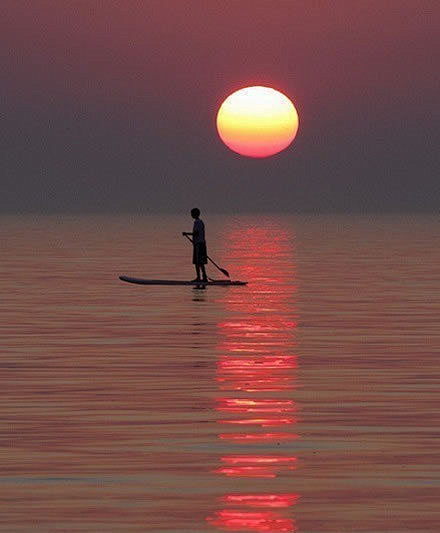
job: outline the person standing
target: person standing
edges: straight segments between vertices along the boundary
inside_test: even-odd
[[[200,210],[194,207],[191,211],[191,215],[194,220],[193,231],[191,232],[182,232],[182,235],[192,237],[193,243],[193,263],[195,266],[197,276],[194,282],[200,281],[207,282],[208,280],[205,266],[207,263],[207,249],[205,237],[205,227],[204,223],[200,218]]]

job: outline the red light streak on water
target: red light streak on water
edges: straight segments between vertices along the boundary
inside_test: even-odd
[[[293,456],[279,456],[257,455],[236,455],[232,456],[225,456],[220,459],[226,465],[214,471],[227,476],[246,477],[251,477],[274,478],[279,473],[280,469],[289,470],[295,469],[295,465],[297,458]]]
[[[251,507],[260,507],[283,508],[289,507],[296,503],[299,498],[299,494],[290,493],[286,494],[233,494],[227,495],[222,498],[224,502],[239,505],[245,505]]]
[[[219,385],[220,390],[235,391],[242,391],[247,393],[260,392],[281,392],[287,390],[293,390],[289,383],[284,386],[279,384],[278,383],[278,379],[275,385],[273,384],[275,380],[271,380],[258,380],[242,382],[236,382],[233,384],[228,383]]]
[[[223,424],[253,425],[258,425],[262,427],[279,426],[285,424],[292,424],[296,423],[296,418],[281,418],[275,419],[277,418],[272,419],[258,418],[251,418],[249,419],[245,419],[223,420],[219,420],[216,422]]]
[[[241,337],[248,332],[253,334],[258,332],[262,332],[266,331],[272,334],[276,331],[279,332],[284,333],[286,329],[295,328],[297,324],[296,321],[289,320],[281,318],[277,319],[268,319],[265,317],[254,317],[250,320],[236,321],[226,321],[218,323],[218,327],[221,328],[226,336],[234,336]]]
[[[215,472],[226,476],[245,477],[275,478],[281,470],[295,470],[297,458],[293,456],[279,456],[257,455],[236,455],[232,456],[225,456],[220,459],[224,465],[213,472]]]
[[[232,383],[220,378],[216,379],[220,382],[219,386],[220,390],[233,391],[241,391],[249,393],[256,392],[280,392],[294,389],[289,380],[283,383],[284,379],[273,379],[269,378],[262,380],[256,380],[236,381]],[[226,381],[224,384],[223,381]]]
[[[223,434],[219,434],[219,438],[222,439],[248,443],[266,441],[272,441],[291,440],[299,438],[299,435],[290,433],[260,433],[256,434],[246,433],[227,433]]]
[[[221,461],[227,464],[263,464],[278,465],[295,463],[297,460],[297,458],[293,456],[278,456],[256,455],[235,455],[233,456],[226,456],[221,458]]]
[[[252,466],[243,466],[241,467],[222,467],[214,470],[213,472],[224,475],[228,477],[245,477],[268,478],[275,478],[277,474],[272,470],[266,467]]]
[[[287,341],[292,345],[294,340],[290,337],[292,332],[296,327],[296,322],[291,320],[284,320],[280,318],[270,318],[262,316],[253,316],[245,322],[235,322],[231,324],[224,322],[217,325],[223,330],[224,340],[219,346],[219,352],[223,348],[228,352],[234,352],[236,347],[257,345],[261,348],[266,346],[285,347]]]
[[[280,355],[270,356],[266,355],[264,356],[245,358],[235,358],[228,356],[222,356],[217,363],[218,371],[223,373],[244,375],[267,374],[272,375],[273,373],[278,371],[283,372],[289,371],[297,367],[297,363],[296,356],[292,355]]]
[[[292,372],[297,366],[296,356],[290,355],[267,355],[265,356],[241,357],[221,356],[217,364],[217,375],[216,379],[220,384],[220,390],[241,390],[247,392],[280,392],[294,389],[295,385]]]
[[[235,531],[252,531],[260,533],[292,533],[297,531],[294,521],[289,518],[281,518],[275,513],[270,511],[260,512],[251,512],[223,510],[215,512],[215,517],[208,517],[207,519],[212,525],[224,530]]]
[[[292,400],[262,399],[240,398],[223,398],[217,400],[218,404],[216,408],[219,411],[243,413],[279,413],[279,414],[296,411],[296,406]]]

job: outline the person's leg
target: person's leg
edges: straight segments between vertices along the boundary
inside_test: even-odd
[[[201,265],[200,265],[202,273],[202,277],[203,281],[208,281],[207,275],[206,272],[205,265],[203,264]]]
[[[193,263],[195,267],[196,275],[196,279],[192,280],[194,281],[198,281],[200,280],[200,276],[199,257],[199,247],[198,245],[194,243],[193,246]]]

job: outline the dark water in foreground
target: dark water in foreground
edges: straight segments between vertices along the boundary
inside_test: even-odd
[[[250,281],[247,288],[144,287],[120,283],[117,275],[187,279],[193,276],[189,247],[179,233],[192,225],[180,217],[120,217],[3,217],[1,221],[0,303],[1,375],[0,416],[0,530],[7,532],[206,532],[225,531],[322,533],[339,532],[440,532],[439,430],[440,416],[440,274],[439,217],[206,217],[209,253],[236,278]]]

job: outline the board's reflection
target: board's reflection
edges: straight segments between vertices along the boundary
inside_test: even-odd
[[[238,483],[236,492],[224,495],[219,502],[220,509],[206,519],[213,526],[221,530],[267,532],[297,532],[290,508],[297,502],[299,495],[291,492],[275,492],[267,480],[279,477],[285,479],[287,487],[290,473],[294,470],[297,459],[293,454],[280,452],[279,444],[293,441],[299,437],[295,429],[298,407],[293,398],[296,382],[297,357],[294,352],[296,320],[294,301],[294,286],[293,236],[279,227],[263,227],[259,226],[235,231],[228,237],[229,253],[236,261],[234,273],[252,281],[247,291],[228,291],[222,301],[230,317],[218,324],[221,340],[219,344],[216,377],[219,393],[215,407],[218,412],[219,440],[243,447],[243,453],[227,454],[219,458],[220,464],[214,472],[218,475],[237,478],[260,478],[262,483],[255,486],[261,490],[252,493],[242,492]]]

